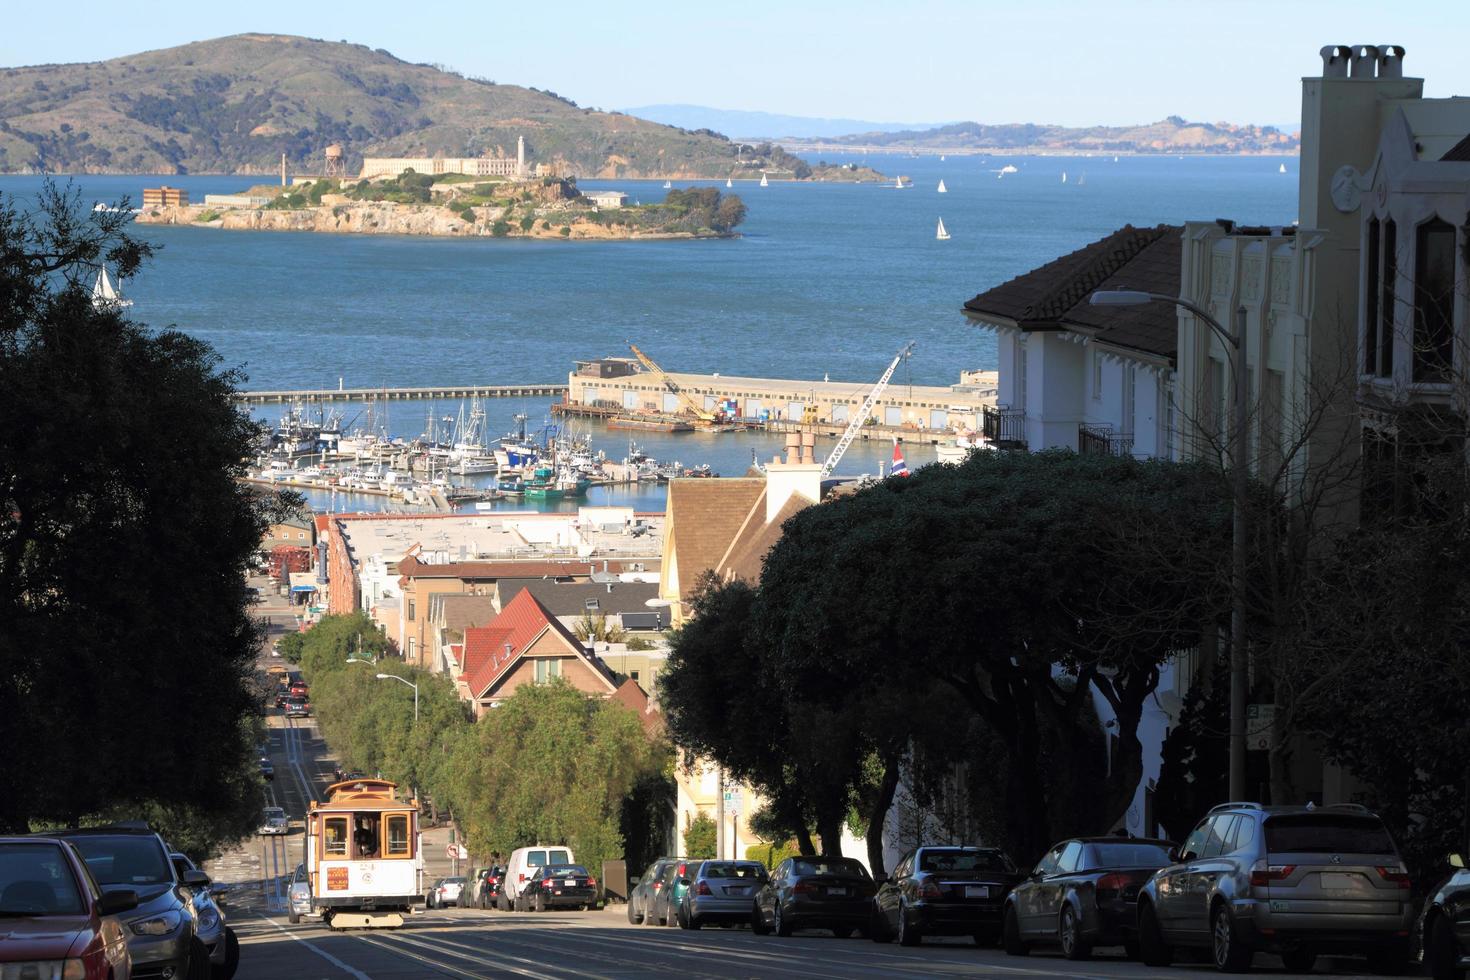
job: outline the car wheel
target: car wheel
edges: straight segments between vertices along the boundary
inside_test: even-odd
[[[869,938],[876,943],[890,943],[893,938],[888,928],[880,908],[875,900],[870,913],[870,925],[868,931]]]
[[[1002,932],[1002,945],[1007,954],[1013,956],[1027,956],[1030,951],[1030,946],[1021,937],[1016,911],[1013,905],[1007,905],[1004,914]]]
[[[782,937],[787,937],[791,936],[793,931],[792,924],[787,917],[783,916],[780,902],[778,898],[774,908],[774,930],[777,936]]]
[[[1070,905],[1065,905],[1060,915],[1058,930],[1059,945],[1065,958],[1078,961],[1089,959],[1092,953],[1092,943],[1083,936],[1081,926],[1075,911]]]
[[[763,936],[769,934],[769,928],[765,921],[758,902],[753,902],[750,918],[750,923],[753,934]]]
[[[211,980],[211,964],[209,958],[209,952],[201,940],[194,936],[189,943],[189,957],[186,975],[187,980]]]
[[[1167,967],[1173,962],[1173,948],[1164,942],[1157,916],[1152,904],[1142,904],[1139,909],[1138,917],[1139,927],[1138,947],[1140,960],[1146,965],[1153,967]]]
[[[641,924],[643,919],[643,915],[637,912],[637,906],[636,899],[630,897],[627,908],[627,917],[630,924],[635,925]]]
[[[1222,903],[1216,906],[1211,921],[1211,947],[1216,968],[1222,972],[1237,973],[1249,970],[1254,954],[1241,943],[1233,927],[1233,916],[1227,906]]]
[[[1297,949],[1283,952],[1281,958],[1287,970],[1294,973],[1310,973],[1317,959],[1317,953],[1306,950]]]
[[[698,930],[702,929],[703,923],[698,916],[690,914],[684,917],[687,928],[691,930]]]
[[[238,938],[232,928],[226,927],[224,931],[224,940],[226,947],[225,963],[211,966],[211,980],[232,980],[238,968],[240,955]]]
[[[919,945],[923,939],[920,930],[908,923],[907,910],[901,901],[898,910],[897,940],[901,946],[911,947]]]
[[[301,917],[295,911],[289,911],[287,917],[290,924],[294,925],[300,923]]]
[[[539,913],[544,913],[547,909],[545,897],[544,893],[538,892],[535,897],[534,904],[534,910]]]
[[[503,912],[511,911],[511,906],[508,898],[503,892],[496,897],[496,909]]]
[[[1441,915],[1433,920],[1430,930],[1424,958],[1428,973],[1435,980],[1462,980],[1466,975],[1465,971],[1458,967],[1458,951],[1452,924]]]

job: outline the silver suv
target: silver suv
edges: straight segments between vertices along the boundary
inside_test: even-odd
[[[1290,972],[1309,972],[1320,952],[1365,954],[1374,972],[1397,972],[1406,963],[1413,912],[1407,871],[1387,830],[1377,816],[1359,805],[1267,807],[1254,803],[1232,803],[1214,807],[1171,855],[1172,864],[1157,871],[1140,891],[1137,911],[1141,959],[1152,967],[1170,964],[1175,946],[1208,947],[1219,971],[1247,971],[1257,951],[1278,953]]]

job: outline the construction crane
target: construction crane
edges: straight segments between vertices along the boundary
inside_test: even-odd
[[[660,380],[670,392],[676,395],[682,402],[687,410],[705,423],[713,423],[719,421],[717,415],[705,409],[697,403],[652,360],[635,345],[630,342],[629,347],[641,365]]]
[[[899,364],[910,355],[914,347],[914,342],[909,342],[894,358],[866,398],[857,414],[850,419],[847,427],[834,449],[828,456],[822,468],[821,478],[829,477],[866,422],[877,401],[888,384]]]

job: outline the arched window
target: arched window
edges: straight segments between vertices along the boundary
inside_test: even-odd
[[[1449,382],[1453,358],[1453,334],[1455,230],[1450,224],[1436,218],[1419,226],[1416,233],[1415,275],[1413,299],[1414,318],[1412,362],[1412,380],[1418,382]]]

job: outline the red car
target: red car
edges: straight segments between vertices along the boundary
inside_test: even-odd
[[[132,891],[101,892],[72,845],[63,841],[45,837],[0,837],[0,971],[8,976],[51,975],[40,971],[61,963],[63,976],[99,980],[130,980],[131,964],[125,931],[115,916],[138,907],[138,895]]]

